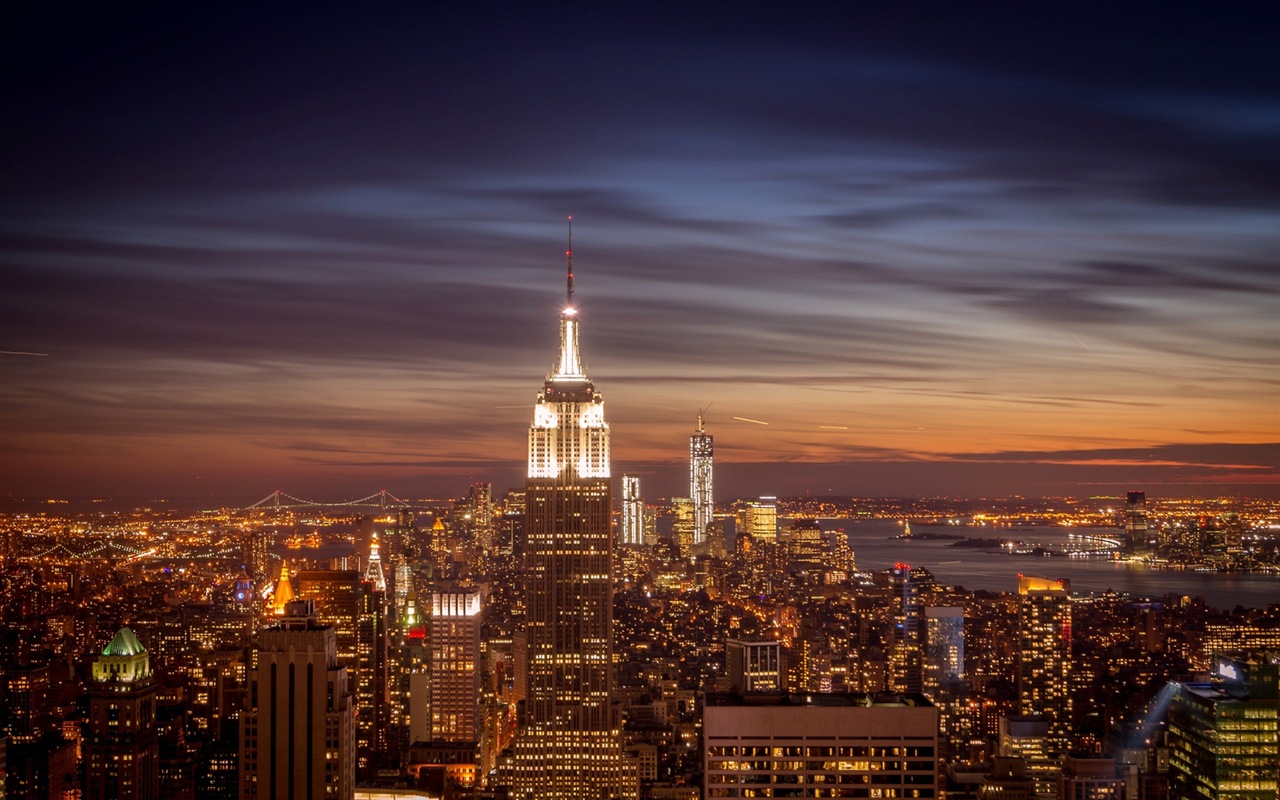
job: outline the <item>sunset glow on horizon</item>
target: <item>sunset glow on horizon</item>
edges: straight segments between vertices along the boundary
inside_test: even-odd
[[[164,493],[193,496],[364,491],[450,495],[476,480],[518,485],[535,393],[554,365],[565,293],[566,217],[573,213],[573,293],[585,372],[608,401],[615,474],[641,474],[647,496],[678,494],[687,478],[687,440],[702,407],[715,442],[720,495],[1112,494],[1144,485],[1152,495],[1280,492],[1280,187],[1260,176],[1280,174],[1278,56],[1258,23],[1150,18],[1121,8],[1105,27],[1017,10],[995,31],[968,9],[943,7],[927,22],[869,10],[838,25],[813,16],[728,21],[691,12],[676,25],[602,12],[567,21],[524,12],[496,22],[460,9],[318,13],[300,20],[281,10],[87,14],[67,26],[39,20],[8,44],[24,80],[6,114],[0,308],[0,492],[9,497]]]

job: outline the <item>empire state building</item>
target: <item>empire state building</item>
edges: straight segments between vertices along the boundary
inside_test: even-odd
[[[515,798],[616,798],[634,796],[634,782],[624,779],[620,734],[610,708],[612,684],[612,548],[609,434],[602,397],[583,371],[579,346],[579,319],[573,301],[572,238],[568,254],[568,302],[560,316],[560,356],[537,398],[528,437],[528,468],[526,488],[526,717],[515,746],[512,779]]]

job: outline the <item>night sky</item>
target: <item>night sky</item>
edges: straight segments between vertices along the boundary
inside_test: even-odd
[[[533,401],[556,356],[567,216],[574,215],[574,259],[587,372],[606,398],[615,473],[637,472],[646,495],[687,493],[688,436],[701,406],[716,442],[717,495],[1098,495],[1144,488],[1149,495],[1280,494],[1280,13],[1274,5],[1121,4],[1096,13],[1068,4],[907,4],[893,12],[850,3],[820,14],[804,3],[595,10],[424,3],[337,12],[302,3],[141,9],[101,4],[88,11],[5,7],[0,206],[0,495],[264,496],[272,491],[358,497],[384,487],[404,497],[456,495],[475,479],[519,486]]]

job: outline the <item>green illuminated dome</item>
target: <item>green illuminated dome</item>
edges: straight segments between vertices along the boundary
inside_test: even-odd
[[[137,684],[149,680],[151,673],[148,653],[130,629],[126,627],[121,629],[104,649],[101,656],[97,657],[92,664],[92,674],[95,682],[125,685]]]
[[[132,656],[144,653],[147,651],[128,627],[123,627],[102,651],[103,656]]]

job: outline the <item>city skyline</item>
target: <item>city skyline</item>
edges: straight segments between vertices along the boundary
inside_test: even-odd
[[[567,19],[531,11],[493,20],[470,10],[115,12],[7,25],[9,73],[23,77],[6,115],[0,256],[0,493],[4,496],[343,494],[382,486],[404,496],[457,495],[475,481],[519,487],[528,401],[554,343],[542,322],[559,307],[565,216],[576,217],[587,370],[608,389],[616,471],[640,476],[647,497],[686,493],[688,420],[701,407],[717,440],[716,495],[1120,494],[1135,488],[1154,496],[1280,493],[1280,295],[1277,173],[1274,10],[1232,10],[1238,17],[1019,9],[991,11],[938,7],[927,18],[866,9],[845,19],[801,13],[687,11],[665,18],[596,11]]]

